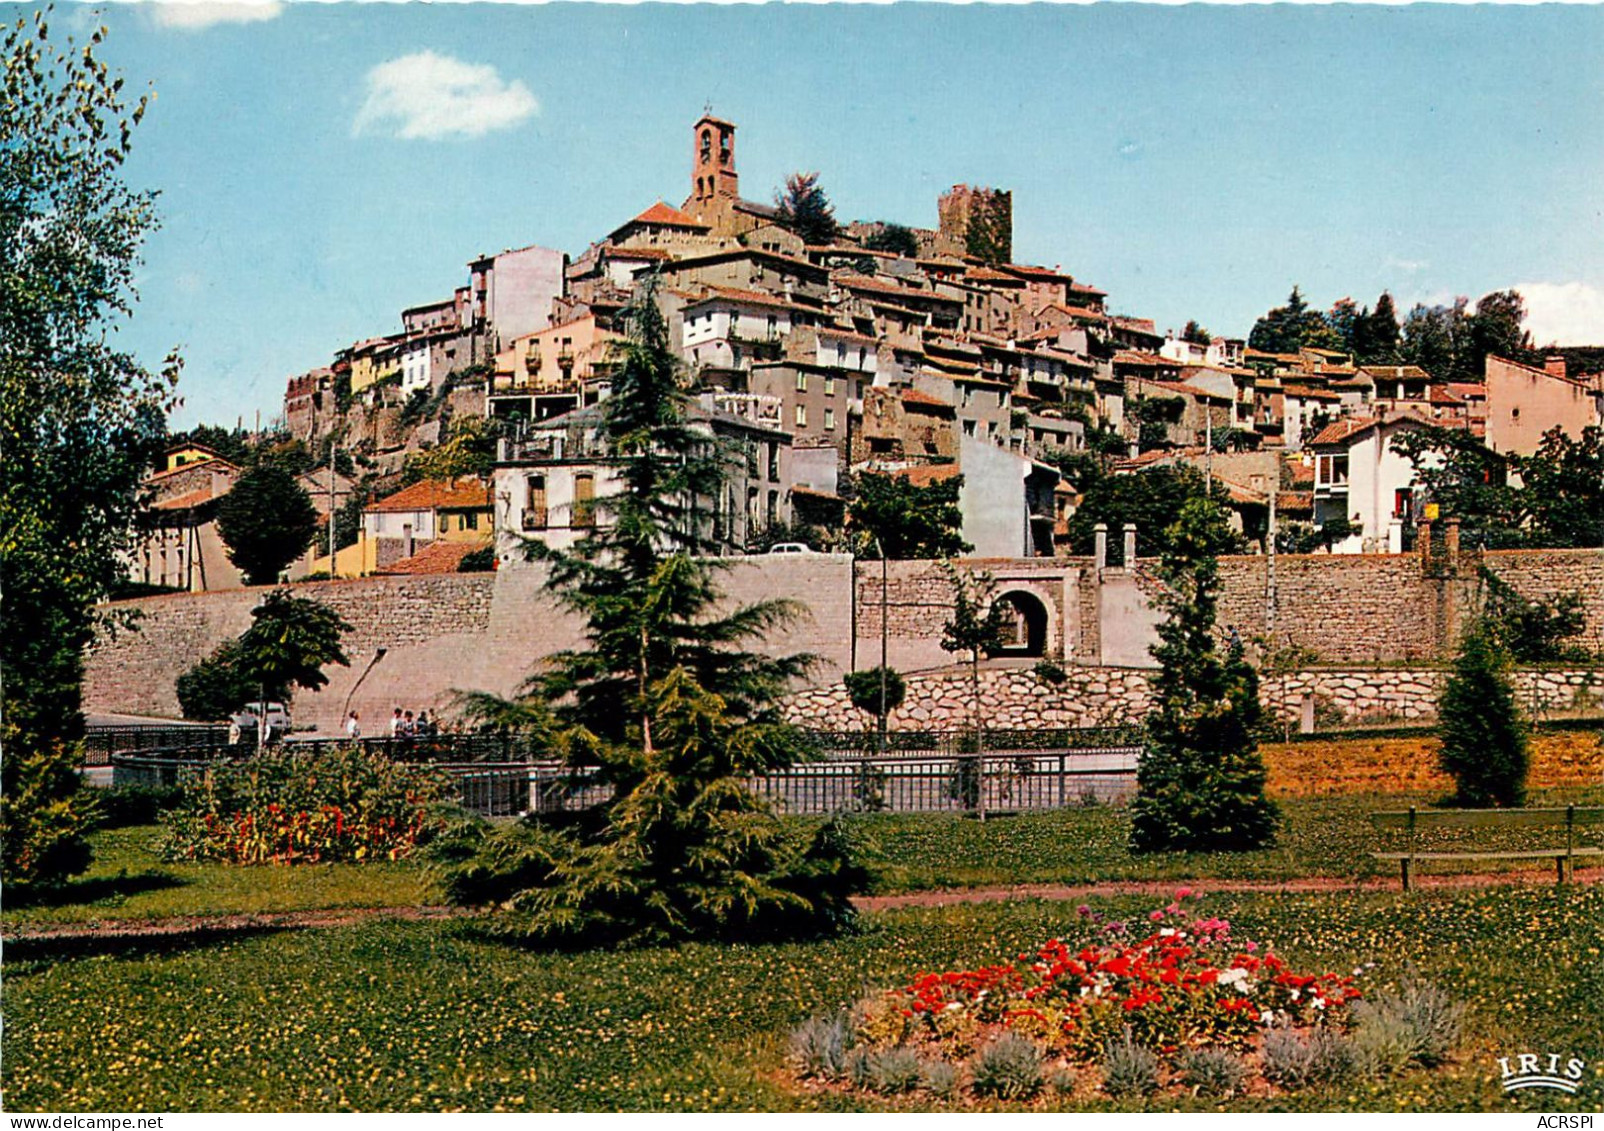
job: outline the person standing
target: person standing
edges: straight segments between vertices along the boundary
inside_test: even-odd
[[[400,707],[396,707],[390,722],[390,738],[398,738],[402,736],[404,723],[403,712]]]
[[[350,712],[346,721],[346,730],[347,736],[352,742],[361,738],[361,727],[358,713],[354,711]]]

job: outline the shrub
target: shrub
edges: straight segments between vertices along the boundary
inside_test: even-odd
[[[920,1061],[920,1081],[922,1086],[937,1098],[950,1098],[957,1094],[959,1076],[957,1067],[942,1059],[925,1059]]]
[[[490,572],[496,569],[497,557],[494,545],[487,546],[471,551],[463,556],[458,563],[457,572],[463,573],[474,572]]]
[[[185,777],[180,804],[164,816],[168,833],[163,853],[170,859],[204,859],[243,864],[391,860],[407,857],[444,823],[433,811],[449,790],[449,780],[436,769],[395,764],[384,756],[355,748],[342,748],[312,756],[266,755],[245,762],[214,765]]]
[[[855,707],[877,717],[880,713],[881,669],[877,668],[847,673],[843,678],[850,700]],[[888,667],[885,671],[885,705],[887,714],[897,709],[905,699],[906,685],[902,675]]]
[[[210,721],[226,719],[239,710],[244,703],[258,699],[264,692],[241,667],[240,645],[236,639],[225,642],[178,677],[175,689],[184,719]],[[284,687],[265,688],[269,700],[284,698]]]
[[[1062,1067],[1052,1069],[1047,1073],[1046,1080],[1048,1087],[1056,1094],[1066,1096],[1073,1093],[1077,1085],[1077,1076],[1071,1071]]]
[[[1444,1062],[1461,1035],[1466,1008],[1410,971],[1396,991],[1383,991],[1357,1004],[1354,1012],[1357,1022],[1353,1040],[1362,1066],[1372,1075],[1389,1075],[1413,1065],[1432,1068]]]
[[[1188,1051],[1180,1060],[1180,1077],[1182,1083],[1193,1088],[1199,1095],[1228,1097],[1236,1093],[1246,1078],[1249,1070],[1241,1059],[1226,1049],[1210,1047]]]
[[[973,1090],[978,1095],[1010,1100],[1031,1099],[1041,1091],[1044,1083],[1041,1051],[1034,1043],[1012,1032],[1005,1032],[982,1050],[973,1061],[971,1068]]]
[[[802,1024],[791,1034],[789,1060],[800,1076],[827,1080],[838,1080],[846,1074],[848,1057],[853,1045],[853,1032],[845,1016],[839,1014],[833,1017],[815,1017]]]
[[[895,1048],[873,1051],[868,1055],[866,1070],[869,1090],[885,1094],[899,1094],[914,1090],[920,1083],[921,1075],[919,1058],[912,1049],[903,1046]]]
[[[1045,683],[1055,686],[1064,684],[1068,679],[1068,674],[1063,666],[1054,661],[1047,659],[1042,659],[1035,664],[1032,670],[1038,679]]]
[[[52,742],[33,746],[19,742],[15,727],[6,727],[4,759],[0,759],[3,788],[0,792],[0,874],[6,887],[55,884],[87,869],[92,857],[86,835],[93,824],[93,804],[82,787],[78,767],[81,757],[78,746]]]
[[[1103,1065],[1103,1090],[1113,1097],[1146,1096],[1158,1089],[1159,1060],[1152,1051],[1136,1043],[1131,1029],[1127,1027],[1120,1038],[1109,1040],[1105,1046]]]
[[[1439,703],[1441,743],[1439,758],[1442,769],[1456,781],[1456,803],[1471,807],[1522,805],[1529,762],[1529,726],[1517,703],[1509,676],[1510,661],[1496,634],[1486,622],[1478,622],[1466,634]]]
[[[1316,1028],[1304,1036],[1285,1026],[1278,1026],[1267,1030],[1262,1048],[1262,1071],[1267,1081],[1288,1090],[1342,1083],[1355,1072],[1357,1054],[1352,1042],[1326,1025]]]
[[[854,1087],[867,1090],[870,1085],[869,1069],[871,1050],[859,1047],[852,1050],[847,1055],[845,1065],[845,1077]]]

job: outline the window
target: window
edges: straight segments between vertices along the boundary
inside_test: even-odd
[[[833,409],[825,408],[823,416],[823,427],[827,430],[833,430],[835,427],[835,414]]]
[[[797,427],[807,427],[807,409],[805,405],[799,404],[795,408],[795,423]]]
[[[711,130],[703,130],[701,137],[700,159],[704,163],[711,161]]]
[[[522,525],[525,530],[546,528],[547,522],[547,496],[545,475],[527,476],[526,485],[526,495]]]
[[[963,429],[964,435],[972,437],[976,435],[976,421],[971,419],[963,420]]]
[[[1320,455],[1317,459],[1317,484],[1323,486],[1345,486],[1348,481],[1348,455]]]
[[[594,527],[595,506],[594,501],[594,475],[590,473],[580,473],[574,477],[574,496],[571,527]]]
[[[469,511],[463,517],[463,525],[465,530],[478,530],[479,526],[479,515],[477,511]]]
[[[1395,489],[1393,517],[1407,519],[1412,515],[1413,489],[1408,488]]]
[[[728,165],[731,161],[731,138],[727,133],[720,136],[720,150],[722,163]]]
[[[770,337],[777,336],[778,332],[777,319],[776,315],[770,314],[767,319],[767,323],[768,333]]]
[[[774,490],[770,490],[767,495],[767,502],[766,517],[767,525],[771,527],[776,524],[778,516],[778,492]]]
[[[767,445],[767,476],[770,481],[778,481],[780,477],[779,472],[779,443],[771,440]]]
[[[796,391],[805,393],[808,389],[808,377],[806,373],[799,371],[796,377]]]
[[[836,379],[832,376],[826,376],[824,380],[824,395],[828,397],[836,395]]]

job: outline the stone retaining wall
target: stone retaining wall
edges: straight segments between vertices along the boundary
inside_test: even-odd
[[[1062,684],[1049,682],[1028,668],[987,669],[980,672],[980,699],[988,728],[1025,730],[1118,725],[1140,722],[1151,705],[1150,671],[1141,669],[1070,667]],[[1445,672],[1439,669],[1306,670],[1263,680],[1260,699],[1272,716],[1297,722],[1305,695],[1314,695],[1320,723],[1433,719]],[[973,689],[968,671],[955,670],[907,675],[905,702],[888,717],[888,729],[951,732],[972,728]],[[1533,669],[1514,672],[1515,692],[1530,712],[1604,706],[1604,669]],[[787,718],[800,725],[827,730],[874,729],[874,715],[853,707],[843,685],[837,685],[798,692],[786,701]]]

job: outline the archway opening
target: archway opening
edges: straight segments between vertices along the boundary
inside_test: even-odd
[[[997,654],[1003,656],[1026,657],[1043,657],[1046,653],[1049,620],[1047,609],[1039,597],[1027,591],[1013,590],[1002,594],[996,599],[1002,603],[1007,614],[1002,621],[1002,645]]]

